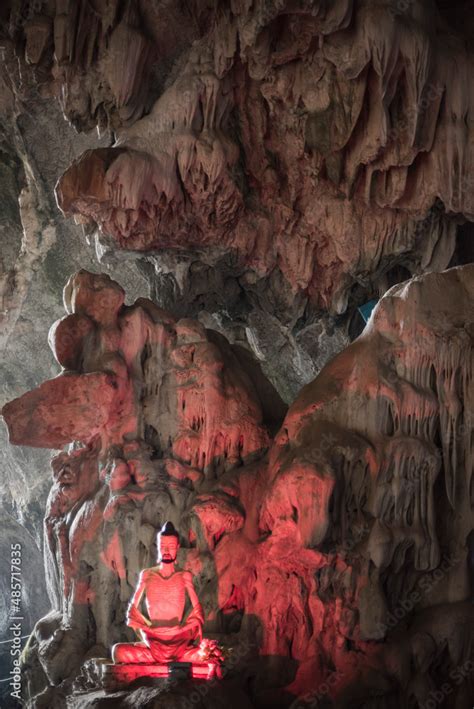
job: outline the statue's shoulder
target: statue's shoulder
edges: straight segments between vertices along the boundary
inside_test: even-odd
[[[181,573],[183,580],[187,583],[192,583],[193,581],[193,576],[191,572],[187,570],[183,570],[179,573]]]
[[[145,582],[150,575],[150,574],[158,568],[156,567],[150,567],[148,568],[143,569],[140,573],[140,579]]]

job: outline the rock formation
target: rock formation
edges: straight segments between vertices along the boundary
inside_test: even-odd
[[[304,2],[297,12],[283,3],[231,4],[217,12],[210,30],[192,44],[177,77],[162,93],[147,116],[129,126],[119,126],[114,147],[85,153],[60,179],[57,190],[58,204],[65,213],[94,224],[120,248],[142,251],[185,248],[236,252],[234,257],[257,277],[268,276],[276,267],[295,291],[304,291],[311,301],[340,314],[346,309],[351,287],[369,271],[373,280],[381,276],[394,256],[411,270],[445,268],[454,249],[455,221],[446,215],[474,216],[471,175],[473,167],[472,142],[464,119],[474,111],[472,91],[464,89],[473,61],[461,38],[454,39],[440,17],[432,17],[432,9],[415,3],[403,14],[386,4],[340,1],[328,8],[326,3]]]
[[[381,707],[472,707],[474,667],[472,644],[474,569],[472,421],[473,411],[473,239],[474,203],[472,3],[468,0],[232,0],[228,2],[145,0],[6,0],[0,9],[0,187],[2,403],[11,443],[0,446],[4,483],[0,492],[0,513],[8,522],[0,532],[0,545],[6,549],[16,524],[35,570],[42,542],[51,612],[37,623],[24,654],[25,691],[33,707],[138,706],[181,706],[192,688],[181,686],[167,693],[146,686],[107,699],[97,690],[93,658],[108,656],[111,643],[133,639],[122,620],[140,569],[155,561],[154,535],[165,519],[171,519],[181,534],[180,561],[195,573],[206,616],[206,632],[218,636],[228,652],[226,679],[196,700],[196,706]],[[26,586],[32,608],[26,632],[45,607]],[[358,307],[380,300],[366,328]],[[40,345],[52,320],[49,340],[54,359]]]
[[[255,707],[297,701],[299,706],[319,706],[320,699],[338,707],[377,695],[376,707],[423,705],[447,682],[460,708],[472,697],[474,658],[469,637],[474,628],[472,573],[473,371],[473,268],[468,266],[414,279],[392,289],[381,300],[361,337],[331,361],[293,403],[272,443],[269,399],[257,378],[224,339],[191,320],[177,320],[145,298],[125,307],[123,290],[107,277],[81,271],[65,287],[65,304],[69,314],[52,327],[49,340],[64,372],[4,407],[3,412],[13,442],[69,448],[52,459],[53,479],[45,520],[48,582],[54,611],[38,623],[26,650],[26,675],[37,706],[71,692],[71,682],[87,658],[106,656],[112,643],[127,639],[124,613],[140,569],[153,561],[155,533],[166,518],[174,521],[184,544],[181,561],[195,573],[206,614],[207,629],[243,652],[238,665],[242,687]]]
[[[59,207],[93,235],[99,254],[130,251],[148,260],[147,272],[163,305],[211,320],[213,326],[240,338],[239,328],[288,402],[316,374],[331,354],[346,343],[345,326],[359,305],[413,274],[447,268],[455,255],[457,224],[473,218],[471,53],[467,41],[470,24],[459,21],[460,7],[449,14],[442,1],[409,0],[366,1],[238,2],[210,4],[197,0],[186,4],[137,0],[123,2],[36,3],[25,0],[6,4],[3,51],[15,93],[25,102],[35,90],[57,98],[66,118],[78,131],[96,128],[109,139],[75,159],[57,183]],[[289,376],[281,378],[274,342],[283,341]]]

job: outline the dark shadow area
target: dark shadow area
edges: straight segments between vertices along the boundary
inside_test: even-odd
[[[465,265],[474,262],[474,223],[470,222],[458,226],[456,237],[456,245],[454,253],[449,266],[450,267]]]

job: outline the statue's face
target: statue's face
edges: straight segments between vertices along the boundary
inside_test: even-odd
[[[179,542],[176,536],[164,536],[158,535],[158,553],[159,561],[163,563],[174,563],[176,559],[177,554],[179,547]]]

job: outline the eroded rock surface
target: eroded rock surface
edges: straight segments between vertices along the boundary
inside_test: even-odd
[[[27,647],[25,672],[31,696],[44,692],[32,705],[72,694],[85,659],[106,656],[112,643],[128,638],[123,616],[139,571],[154,560],[154,538],[164,519],[172,519],[182,538],[181,562],[193,572],[206,615],[206,629],[235,651],[226,682],[237,675],[252,705],[334,706],[347,708],[356,698],[382,708],[394,705],[422,707],[447,682],[457,706],[468,706],[473,690],[472,521],[473,316],[474,312],[473,266],[417,278],[391,289],[380,302],[363,334],[336,358],[299,394],[272,441],[267,389],[224,339],[191,320],[178,321],[146,299],[124,307],[124,291],[107,277],[82,271],[71,278],[64,292],[68,315],[52,329],[51,345],[65,369],[61,375],[4,407],[3,415],[19,443],[35,427],[38,446],[77,441],[53,460],[53,481],[46,516],[49,585],[55,611],[38,623]],[[51,402],[69,377],[75,382],[75,399],[39,418],[37,401]],[[104,376],[113,383],[114,397],[103,394],[97,379]],[[100,417],[87,404],[91,391],[106,414]]]
[[[267,278],[276,268],[295,292],[304,293],[312,304],[339,314],[345,311],[353,284],[366,280],[383,290],[383,275],[395,260],[414,272],[446,268],[453,254],[457,215],[471,220],[474,212],[470,129],[474,98],[468,80],[473,60],[462,35],[455,35],[430,3],[409,3],[402,13],[396,3],[339,2],[304,2],[297,8],[285,3],[231,3],[216,9],[205,31],[197,24],[197,39],[182,53],[178,75],[173,75],[148,114],[131,125],[119,124],[114,147],[86,152],[63,176],[57,186],[58,204],[65,213],[93,223],[121,249],[143,251],[198,248],[215,258],[227,251],[256,279]],[[77,63],[69,57],[73,73]]]
[[[472,262],[473,172],[472,11],[468,0],[335,0],[228,2],[7,0],[0,10],[0,204],[3,402],[32,390],[5,410],[17,448],[2,446],[4,477],[0,505],[27,527],[41,547],[42,517],[46,516],[47,579],[54,612],[38,625],[28,651],[29,694],[47,707],[64,702],[83,657],[102,655],[121,630],[123,611],[139,568],[153,560],[153,534],[167,515],[181,528],[184,561],[197,572],[210,628],[244,650],[241,665],[254,703],[271,705],[316,691],[310,702],[343,704],[349,696],[397,707],[412,700],[424,707],[443,678],[453,690],[443,698],[469,708],[472,679],[466,641],[471,616],[473,535],[470,531],[472,392],[472,269],[415,281],[384,298],[367,331],[314,380],[327,361],[363,330],[357,307],[415,275]],[[80,273],[65,289],[66,314],[49,334],[57,362],[40,345],[51,321],[62,316],[61,287],[72,271],[106,269],[127,291],[104,278]],[[45,512],[49,447],[64,449],[53,460],[53,485]],[[286,589],[270,608],[267,587]],[[279,396],[292,406],[277,436],[286,409]]]
[[[412,275],[459,263],[458,225],[473,215],[472,150],[472,98],[468,11],[459,2],[449,9],[444,2],[365,1],[220,3],[131,0],[121,3],[7,1],[1,17],[1,49],[7,81],[17,99],[17,111],[29,114],[32,97],[57,101],[67,120],[79,131],[98,130],[102,138],[76,142],[57,163],[59,207],[82,224],[104,265],[108,259],[118,277],[117,253],[134,254],[157,303],[183,317],[193,317],[253,351],[287,403],[361,328],[356,308]]]

